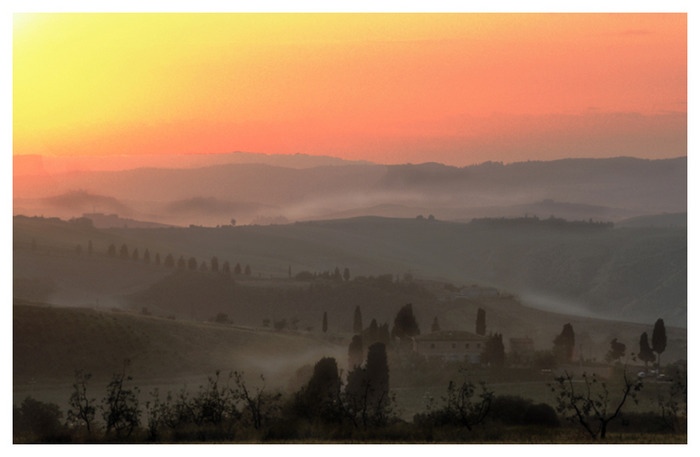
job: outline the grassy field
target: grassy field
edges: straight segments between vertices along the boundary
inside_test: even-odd
[[[245,372],[254,381],[263,373],[271,386],[285,388],[299,368],[314,363],[324,355],[344,360],[347,352],[346,345],[339,345],[320,334],[277,333],[270,331],[203,322],[179,321],[114,311],[105,311],[83,308],[57,308],[24,303],[13,306],[13,364],[14,396],[16,401],[30,394],[62,405],[67,401],[75,370],[79,369],[92,374],[94,388],[101,391],[113,374],[121,372],[127,359],[131,362],[127,371],[146,392],[153,387],[178,391],[186,384],[196,387],[217,370],[227,373],[234,370]]]

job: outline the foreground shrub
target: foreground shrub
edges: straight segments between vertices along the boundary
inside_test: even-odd
[[[19,407],[13,407],[13,435],[15,443],[55,443],[66,442],[70,440],[69,432],[61,423],[62,414],[58,405],[39,401],[31,397],[26,397]]]
[[[534,404],[530,399],[526,399],[518,396],[499,396],[493,400],[488,420],[502,423],[506,425],[541,426],[555,427],[560,425],[556,412],[551,406],[544,403]]]

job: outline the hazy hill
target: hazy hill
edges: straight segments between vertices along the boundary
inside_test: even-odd
[[[50,187],[38,186],[30,176],[15,176],[14,199],[47,197],[49,189],[55,195],[77,189],[127,202],[132,208],[156,222],[172,223],[182,215],[172,208],[172,202],[185,202],[194,198],[225,202],[254,202],[259,208],[230,205],[230,214],[191,213],[186,224],[209,225],[225,224],[233,217],[241,223],[249,223],[259,216],[272,220],[282,218],[292,221],[325,217],[346,217],[355,215],[406,216],[399,208],[414,208],[448,219],[468,219],[472,217],[513,215],[514,211],[529,211],[528,205],[538,202],[557,201],[559,206],[548,204],[539,216],[602,218],[614,221],[635,216],[667,212],[685,212],[687,204],[687,159],[647,160],[628,158],[596,159],[570,159],[545,162],[528,162],[508,164],[488,163],[460,168],[435,163],[415,165],[338,164],[301,168],[295,168],[258,163],[226,164],[196,168],[145,168],[117,171],[74,172],[53,174]],[[35,214],[52,214],[48,204],[44,211]],[[366,208],[372,208],[373,212],[362,212]]]
[[[276,321],[286,320],[288,324],[303,329],[320,329],[322,315],[326,312],[329,317],[328,325],[331,331],[352,333],[352,316],[357,305],[363,308],[367,326],[372,319],[377,319],[378,323],[392,323],[398,308],[409,302],[428,312],[438,301],[435,295],[415,282],[395,282],[392,274],[369,278],[363,277],[349,281],[319,280],[268,280],[240,275],[230,277],[209,272],[176,271],[143,291],[135,293],[129,297],[132,309],[138,310],[145,306],[154,313],[203,320],[211,319],[219,313],[226,313],[232,321],[247,325],[261,325],[264,319],[270,319],[270,326]]]
[[[607,228],[594,224],[588,229],[582,229],[575,224],[542,222],[512,223],[492,226],[413,219],[365,218],[309,222],[272,226],[247,226],[220,228],[192,228],[88,230],[66,222],[15,218],[15,258],[42,264],[38,253],[29,250],[33,237],[39,246],[56,245],[66,250],[65,265],[50,268],[24,267],[24,261],[15,260],[15,279],[40,279],[49,276],[65,286],[82,284],[76,275],[85,261],[70,255],[77,242],[85,243],[92,238],[96,252],[105,253],[111,241],[165,256],[169,253],[208,262],[213,256],[232,264],[251,265],[254,278],[286,278],[290,267],[294,274],[303,270],[319,272],[348,267],[353,276],[409,273],[418,278],[440,279],[460,285],[485,284],[516,294],[528,305],[558,312],[649,323],[662,316],[669,325],[687,326],[687,236],[685,228]],[[121,259],[104,259],[105,272],[124,267]],[[139,281],[130,290],[136,293],[156,281]],[[154,280],[162,278],[169,273],[156,269]]]
[[[617,226],[622,227],[687,227],[687,213],[668,213],[656,215],[640,216],[626,219],[617,223]]]
[[[274,154],[234,152],[215,154],[149,154],[105,156],[63,156],[17,155],[13,156],[14,176],[45,175],[78,171],[114,171],[146,167],[157,168],[195,168],[227,164],[257,163],[290,168],[309,168],[321,166],[357,164],[368,163],[359,161],[350,161],[333,157],[302,154]]]

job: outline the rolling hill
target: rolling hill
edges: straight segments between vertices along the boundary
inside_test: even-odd
[[[118,275],[107,273],[124,268],[124,260],[103,257],[109,243],[124,244],[143,253],[146,248],[164,258],[168,253],[207,262],[214,256],[231,264],[251,265],[254,278],[286,278],[289,270],[318,272],[348,267],[353,275],[410,274],[416,278],[440,280],[461,285],[490,285],[517,295],[529,306],[563,313],[645,323],[661,317],[670,325],[685,327],[687,323],[687,234],[685,228],[659,227],[613,229],[593,224],[588,230],[569,223],[559,224],[531,218],[512,223],[491,225],[455,223],[424,219],[395,219],[367,217],[343,220],[307,222],[283,225],[211,228],[119,229],[100,230],[76,227],[70,223],[27,218],[15,220],[15,279],[39,279],[47,277],[80,291],[80,280],[74,278],[86,259],[67,254],[63,258],[64,268],[57,259],[48,272],[36,266],[38,253],[31,251],[32,238],[41,246],[53,243],[72,253],[76,243],[86,244],[90,238],[103,258],[89,260],[100,264],[112,283]],[[145,272],[124,294],[144,290],[170,273],[166,269],[126,261],[134,270]]]
[[[121,201],[141,219],[176,225],[226,225],[232,217],[241,223],[251,223],[257,219],[294,221],[367,215],[408,217],[401,208],[414,208],[443,219],[469,219],[475,217],[520,215],[527,211],[542,216],[593,218],[615,221],[630,217],[670,212],[685,212],[687,204],[687,158],[652,160],[619,157],[607,159],[569,159],[546,162],[488,163],[459,168],[435,163],[396,165],[361,164],[337,162],[306,168],[273,165],[269,163],[228,163],[196,168],[143,168],[115,171],[80,171],[52,174],[50,178],[40,177],[46,185],[38,186],[31,176],[17,175],[13,181],[15,205],[35,214],[56,215],[57,208],[50,201],[41,206],[28,206],[28,199],[52,198],[78,189],[97,195],[108,196],[115,201],[104,201],[104,207]],[[177,208],[193,199],[222,213],[198,211],[183,215]],[[97,207],[94,211],[107,212],[105,208]]]
[[[348,349],[316,334],[278,333],[268,330],[220,324],[174,320],[114,311],[83,308],[58,308],[17,300],[13,309],[13,381],[15,398],[20,399],[31,393],[40,398],[63,405],[68,401],[75,370],[82,370],[93,375],[93,389],[101,389],[115,373],[123,372],[125,360],[129,360],[128,373],[143,390],[157,387],[178,392],[185,384],[198,386],[219,369],[225,374],[233,370],[244,371],[254,383],[261,373],[267,377],[269,385],[284,388],[300,367],[314,363],[323,356],[331,356],[343,361]]]

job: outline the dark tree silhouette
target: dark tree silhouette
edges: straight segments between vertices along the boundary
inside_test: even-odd
[[[665,350],[667,342],[666,332],[664,323],[663,319],[658,319],[655,324],[652,335],[652,350],[658,354],[658,363],[659,369],[661,366],[661,355]]]
[[[326,333],[328,328],[327,312],[324,312],[322,322],[322,329],[323,333]]]
[[[374,343],[379,341],[379,327],[376,319],[372,319],[372,320],[368,328],[363,331],[363,340],[365,344],[370,345]]]
[[[242,269],[240,265],[240,263],[237,263],[234,268],[234,274],[239,275],[242,273]]]
[[[433,322],[431,326],[431,332],[436,332],[440,331],[440,325],[439,325],[437,316],[435,316]]]
[[[13,406],[13,436],[20,435],[28,435],[33,437],[35,441],[30,442],[42,442],[55,443],[55,439],[62,431],[62,427],[61,423],[62,413],[59,406],[53,403],[46,403],[27,396],[22,402],[20,407]]]
[[[611,363],[619,359],[625,355],[626,345],[617,341],[617,338],[615,338],[610,342],[611,347],[605,358],[608,363]]]
[[[243,373],[234,372],[234,380],[236,387],[234,394],[235,398],[242,400],[244,404],[244,407],[251,417],[251,421],[255,429],[258,430],[275,415],[279,409],[280,393],[269,393],[265,392],[265,378],[261,374],[262,387],[258,386],[254,393],[248,388],[243,380]]]
[[[362,318],[361,311],[359,305],[355,307],[353,322],[353,332],[357,334],[363,333],[362,332],[363,327],[362,322]]]
[[[419,335],[420,333],[419,327],[412,310],[412,304],[409,303],[405,305],[400,309],[395,318],[393,327],[390,335],[395,338],[402,339],[410,338]]]
[[[652,363],[656,361],[656,356],[653,350],[649,345],[647,333],[643,332],[640,338],[640,348],[638,354],[639,359],[645,363],[645,369],[648,368],[648,363]]]
[[[348,349],[348,366],[350,370],[362,364],[363,360],[364,353],[363,340],[361,335],[357,334],[353,336]]]
[[[124,259],[128,259],[129,258],[128,247],[125,245],[127,244],[123,244],[120,249],[120,258]]]
[[[302,388],[296,395],[294,403],[294,408],[299,415],[312,420],[316,419],[325,422],[336,422],[342,419],[342,411],[338,401],[340,394],[341,383],[336,360],[330,357],[324,357],[317,362],[314,367],[312,376],[307,385]]]
[[[583,372],[583,384],[577,389],[573,376],[566,372],[562,376],[555,378],[556,384],[550,388],[556,395],[558,405],[556,410],[572,423],[577,423],[585,429],[593,439],[600,438],[605,440],[608,424],[620,415],[622,408],[629,397],[636,402],[636,395],[642,387],[642,380],[632,380],[627,377],[627,373],[623,370],[623,386],[619,400],[614,404],[606,382],[599,382],[596,375],[589,376]]]
[[[363,427],[383,425],[387,422],[391,400],[389,393],[389,371],[386,353],[386,346],[382,343],[374,343],[368,349],[367,361],[364,368],[357,366],[349,372],[344,398],[346,413],[356,426],[362,425]]]
[[[496,367],[503,367],[505,360],[505,349],[502,340],[502,334],[497,333],[490,335],[485,344],[484,350],[481,355],[481,362]]]
[[[554,344],[554,352],[558,359],[563,361],[570,362],[573,358],[573,354],[575,343],[575,337],[573,328],[569,322],[563,326],[561,334],[556,337],[553,342]]]
[[[180,256],[177,262],[177,268],[183,270],[185,269],[187,265],[185,261],[183,256]]]
[[[230,275],[231,271],[229,262],[225,260],[222,266],[222,273],[229,275]]]
[[[127,437],[140,425],[140,411],[138,399],[139,392],[138,388],[129,389],[124,385],[125,381],[131,381],[131,377],[122,372],[114,375],[107,388],[107,395],[102,401],[102,408],[103,416],[106,426],[106,433],[109,434],[113,429],[116,433],[117,437],[121,436],[125,433]]]
[[[164,261],[164,266],[169,268],[173,268],[175,265],[174,257],[169,253],[166,257]]]
[[[371,403],[378,405],[388,402],[389,384],[389,371],[386,350],[386,346],[382,343],[375,343],[368,347],[368,352],[366,366],[368,382],[373,389]]]
[[[479,335],[484,336],[486,332],[486,323],[485,312],[482,308],[478,308],[477,312],[476,327],[476,334]]]
[[[94,405],[96,399],[89,399],[87,395],[87,381],[91,378],[91,374],[85,373],[79,370],[75,374],[75,381],[73,385],[73,391],[70,397],[69,402],[70,408],[67,413],[67,420],[69,424],[75,427],[84,425],[89,434],[91,431],[91,425],[94,421],[96,409]]]
[[[350,270],[346,267],[345,266],[343,273],[343,278],[345,281],[349,281],[351,276],[350,274]]]
[[[391,341],[391,339],[388,322],[387,324],[386,322],[381,325],[380,325],[378,329],[377,336],[378,340],[375,342],[380,342],[386,344],[384,345],[389,345]]]
[[[187,265],[189,270],[196,270],[197,268],[197,262],[195,257],[190,257],[188,260]]]

